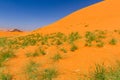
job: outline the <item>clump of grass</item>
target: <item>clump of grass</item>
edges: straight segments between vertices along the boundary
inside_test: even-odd
[[[15,57],[14,52],[11,50],[4,50],[4,49],[0,51],[0,66],[2,66],[2,63],[11,58]]]
[[[42,74],[41,73],[42,79],[40,80],[52,80],[58,76],[58,71],[56,69],[50,68],[49,69],[45,69]]]
[[[113,67],[106,67],[103,65],[96,65],[95,70],[96,71],[91,72],[90,75],[85,75],[85,76],[80,78],[80,80],[120,80],[120,62],[118,61],[116,65]]]
[[[74,44],[72,44],[71,48],[69,49],[73,52],[79,48]]]
[[[56,41],[56,45],[60,45],[63,44],[62,41],[58,40]]]
[[[27,55],[25,56],[30,57],[36,57],[40,55],[39,53],[35,51],[34,53],[29,53],[31,52],[25,54]]]
[[[3,37],[1,37],[0,40],[0,47],[4,47],[6,44],[7,38]]]
[[[90,46],[88,47],[92,46],[92,43],[95,39],[96,41],[96,35],[93,33],[88,31],[87,33],[86,31],[85,38],[86,38],[86,42],[85,46]]]
[[[12,80],[12,75],[3,73],[0,73],[0,80]]]
[[[55,62],[60,60],[61,58],[62,60],[62,56],[58,53],[56,54],[52,57],[53,61],[55,61]]]
[[[41,44],[43,45],[48,44],[49,35],[48,37],[48,35],[44,35],[43,37],[42,35]]]
[[[112,38],[109,42],[109,44],[114,45],[118,44],[117,43],[117,40],[114,38]]]
[[[60,50],[65,53],[67,53],[67,50],[65,48],[61,48]]]
[[[120,80],[120,62],[118,61],[117,61],[115,66],[113,67],[111,67],[110,66],[109,71],[106,76],[107,76],[107,79],[105,80]]]
[[[30,52],[26,53],[26,56],[29,57],[36,57],[42,55],[46,55],[46,53],[43,49],[39,49],[34,52]]]
[[[39,64],[36,63],[32,61],[30,61],[29,64],[28,63],[25,69],[25,74],[27,74],[27,78],[30,80],[40,80],[39,75]]]
[[[99,42],[97,42],[96,46],[99,47],[103,47],[105,43],[101,41]]]
[[[80,34],[77,32],[71,32],[73,33],[69,34],[68,39],[70,44],[71,44],[75,43],[73,42],[81,38]]]
[[[103,47],[104,46],[103,39],[107,38],[106,37],[106,32],[104,31],[95,30],[94,32],[89,32],[91,31],[86,32],[85,36],[86,40],[85,46],[89,46],[90,47],[96,44],[97,47]]]
[[[91,76],[91,79],[89,80],[106,80],[106,70],[104,66],[105,65],[96,65],[96,66],[95,70]]]
[[[39,52],[40,54],[45,55],[46,55],[46,52],[44,50],[40,49]]]

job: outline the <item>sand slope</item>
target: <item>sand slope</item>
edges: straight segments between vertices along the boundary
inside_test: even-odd
[[[120,1],[118,0],[106,0],[101,2],[100,2],[91,6],[84,8],[73,13],[58,21],[42,28],[35,30],[35,32],[42,32],[46,33],[59,31],[62,32],[68,32],[75,31],[84,32],[88,30],[97,30],[95,29],[104,30],[108,30],[119,29],[120,27]],[[86,25],[87,27],[87,28],[85,27]]]

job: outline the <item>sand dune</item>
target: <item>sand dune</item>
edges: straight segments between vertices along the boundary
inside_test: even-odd
[[[35,32],[41,32],[45,33],[54,32],[60,31],[61,32],[68,32],[75,31],[84,32],[88,30],[97,30],[95,29],[103,30],[107,30],[120,29],[120,2],[119,0],[107,0],[100,2],[91,6],[84,8],[73,13],[69,15],[62,19],[42,28],[35,30]],[[87,27],[87,28],[85,27],[86,25]]]
[[[58,69],[58,70],[60,74],[55,80],[78,80],[78,77],[82,74],[88,74],[90,70],[93,70],[95,64],[99,64],[104,63],[106,67],[107,66],[111,65],[110,66],[115,64],[116,60],[120,60],[120,33],[120,0],[105,0],[77,11],[51,24],[38,29],[34,30],[30,33],[26,33],[31,35],[26,36],[25,37],[23,33],[21,37],[14,40],[20,40],[17,49],[20,45],[20,49],[17,50],[16,55],[17,57],[10,59],[7,63],[7,65],[9,65],[8,69],[10,73],[14,75],[15,80],[26,80],[21,73],[23,73],[22,70],[24,66],[28,63],[28,61],[32,60],[36,62],[41,64],[40,68],[42,69],[47,68],[53,66]],[[55,46],[53,42],[57,39],[51,40],[51,42],[49,45],[49,41],[44,43],[44,42],[41,43],[39,39],[40,38],[44,39],[46,41],[47,38],[37,34],[36,36],[36,33],[43,33],[43,35],[48,34],[56,33],[60,32],[65,33],[66,36],[72,32],[77,32],[81,34],[82,38],[83,39],[74,42],[75,46],[76,44],[78,48],[77,50],[72,52],[70,49],[71,45],[69,42],[66,42],[61,45],[60,44],[62,43],[57,43],[59,44]],[[85,35],[87,31],[89,31],[94,32],[95,30],[104,31],[106,32],[101,33],[106,35],[104,36],[108,38],[104,40],[105,44],[100,43],[102,44],[96,46],[96,44],[91,47],[85,46],[85,40],[86,42]],[[26,53],[34,51],[39,47],[41,48],[39,49],[43,49],[47,52],[45,56],[43,51],[42,56],[32,57],[27,57],[26,58]],[[51,57],[55,55],[56,53],[60,53],[63,57],[60,61],[56,62],[52,62]],[[20,33],[8,32],[0,32],[0,36],[4,36],[17,35]],[[111,39],[113,38],[117,39],[118,44],[114,45],[115,41],[114,39],[112,44],[108,41]],[[63,50],[63,52],[60,51],[61,48],[66,48],[67,52],[63,53],[66,50]],[[98,42],[93,41],[93,44]],[[54,39],[54,36],[49,36],[51,37]],[[32,55],[27,55],[27,56],[31,56]],[[62,40],[61,38],[58,40]],[[36,42],[36,38],[37,40],[38,42]],[[15,45],[13,46],[12,44],[13,48]]]

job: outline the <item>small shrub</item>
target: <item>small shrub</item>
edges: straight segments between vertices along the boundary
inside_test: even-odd
[[[42,74],[41,77],[42,75],[42,79],[40,80],[52,80],[57,77],[58,73],[59,72],[55,69],[49,68],[51,69],[45,69]]]
[[[96,40],[96,36],[95,33],[91,32],[86,32],[85,37],[87,42],[91,42],[95,40]]]
[[[116,45],[117,44],[117,40],[114,38],[112,38],[109,43],[109,44],[114,45]]]
[[[4,47],[6,44],[7,38],[2,37],[1,39],[0,37],[0,47]]]
[[[28,63],[25,69],[25,74],[27,74],[28,79],[31,80],[40,80],[39,77],[39,73],[38,75],[39,72],[38,67],[39,69],[39,64],[36,63],[32,61],[30,61],[29,64]]]
[[[81,38],[80,34],[77,32],[73,32],[70,34],[69,35],[68,39],[70,44],[71,44],[75,43],[73,42]]]
[[[42,46],[43,45],[48,44],[48,42],[49,36],[47,35],[45,35],[40,38],[42,38],[41,41]]]
[[[63,43],[59,40],[57,40],[56,43],[56,45],[61,45]]]
[[[95,70],[91,76],[91,79],[89,80],[106,80],[106,70],[104,66],[102,65],[96,65],[96,66]]]
[[[46,55],[46,52],[44,50],[40,49],[39,52],[40,54],[45,55]]]
[[[91,47],[92,46],[92,42],[89,42],[85,43],[85,46]]]
[[[58,61],[63,58],[62,57],[59,53],[57,54],[56,54],[52,57],[53,61]]]
[[[73,44],[70,49],[72,52],[73,52],[79,48],[77,46]]]
[[[96,36],[95,33],[91,32],[87,31],[89,32],[86,32],[85,36],[86,40],[86,42],[85,46],[87,46],[91,47],[92,46],[92,42],[96,40]]]
[[[0,65],[1,67],[2,63],[9,59],[14,57],[15,56],[13,51],[11,50],[4,50],[4,49],[0,51]]]
[[[103,47],[105,43],[101,41],[99,42],[97,42],[96,46],[99,47]]]
[[[37,51],[33,53],[27,53],[26,56],[29,57],[36,57],[40,55]]]
[[[67,50],[63,48],[59,50],[63,51],[61,52],[67,53]]]
[[[12,76],[10,74],[0,73],[0,80],[12,80]]]

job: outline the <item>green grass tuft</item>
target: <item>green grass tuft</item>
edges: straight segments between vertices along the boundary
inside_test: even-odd
[[[42,75],[42,79],[40,80],[52,80],[58,76],[58,71],[56,69],[50,68],[49,69],[45,69],[42,74],[41,77]]]
[[[41,80],[39,79],[39,75],[38,72],[39,74],[39,70],[38,67],[39,69],[39,64],[36,63],[32,61],[30,61],[29,64],[28,63],[25,69],[25,74],[27,74],[27,76],[28,80]]]
[[[109,44],[114,45],[116,45],[117,44],[117,40],[114,38],[112,38],[109,43]]]
[[[12,80],[12,75],[8,74],[0,73],[0,80]]]
[[[55,62],[60,60],[61,58],[62,60],[62,56],[58,53],[56,54],[52,57],[53,61],[55,61]]]

